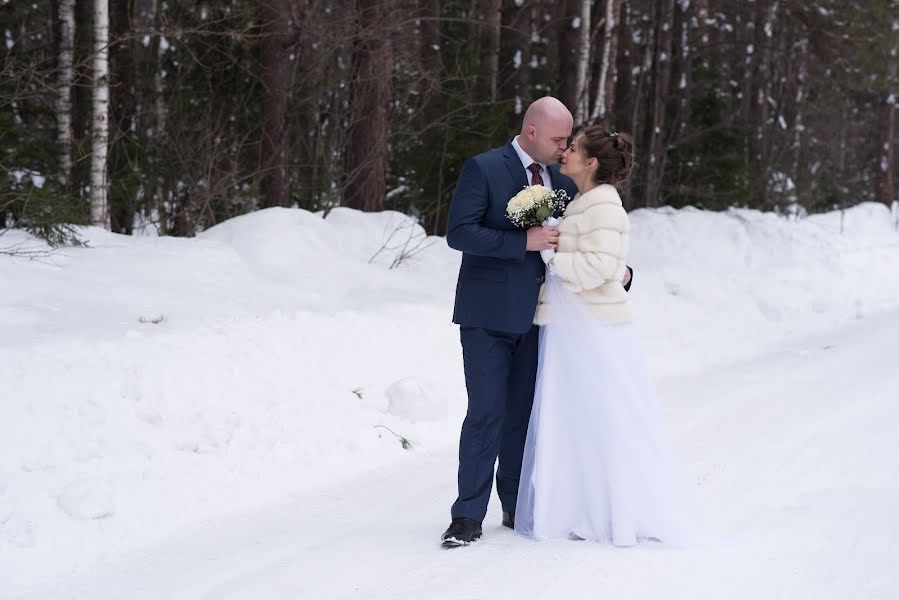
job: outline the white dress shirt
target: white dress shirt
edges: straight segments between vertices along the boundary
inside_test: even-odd
[[[542,163],[538,163],[529,156],[521,147],[518,142],[518,135],[512,140],[512,144],[524,168],[528,185],[532,185],[532,173],[527,169],[531,164],[536,163],[540,165],[540,174],[546,187],[553,189],[552,180],[550,174],[546,165]]]

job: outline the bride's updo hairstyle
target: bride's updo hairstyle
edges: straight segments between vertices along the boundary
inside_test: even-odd
[[[623,133],[614,132],[603,126],[597,125],[590,125],[581,132],[583,138],[577,147],[586,158],[594,158],[598,160],[598,166],[594,178],[596,183],[600,184],[604,183],[616,186],[625,181],[630,175],[634,165],[635,156],[633,139],[628,135]]]

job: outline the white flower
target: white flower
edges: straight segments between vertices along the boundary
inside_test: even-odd
[[[511,222],[520,227],[531,227],[539,225],[543,218],[550,216],[556,211],[564,207],[567,196],[563,190],[556,192],[543,185],[534,185],[523,189],[508,201],[506,213]]]

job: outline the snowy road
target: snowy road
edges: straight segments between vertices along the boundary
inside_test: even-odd
[[[793,343],[787,349],[715,372],[660,380],[669,424],[689,470],[700,481],[699,495],[714,525],[728,541],[714,548],[675,550],[660,547],[610,548],[582,542],[530,542],[501,527],[495,497],[486,521],[484,539],[472,547],[445,551],[438,542],[454,492],[455,449],[446,448],[415,458],[412,463],[292,498],[261,512],[203,525],[157,546],[117,558],[88,576],[50,580],[24,597],[104,599],[347,598],[479,598],[742,599],[891,600],[899,597],[899,415],[899,311],[858,320],[843,330]]]

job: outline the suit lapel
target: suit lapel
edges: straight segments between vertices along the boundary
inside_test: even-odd
[[[511,176],[515,186],[515,190],[514,195],[522,189],[528,186],[528,183],[524,168],[519,157],[510,141],[504,149],[504,160],[507,168]]]
[[[558,165],[548,165],[547,168],[550,174],[554,189],[566,189],[563,180],[563,176],[560,172]]]

